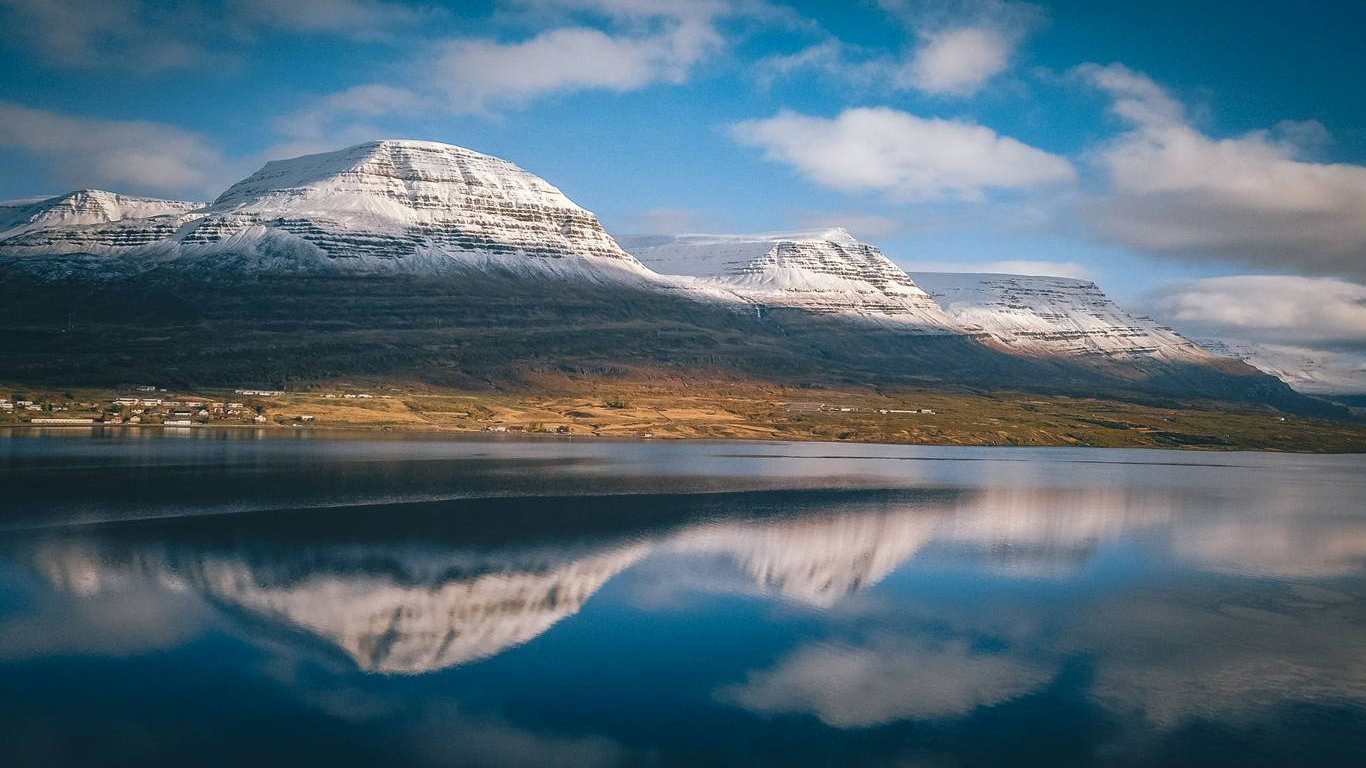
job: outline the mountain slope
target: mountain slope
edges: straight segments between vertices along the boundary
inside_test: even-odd
[[[84,189],[49,198],[37,198],[0,203],[0,252],[21,250],[70,251],[89,249],[117,249],[144,246],[170,236],[180,224],[193,218],[193,212],[203,208],[206,203],[128,196],[100,190]]]
[[[1201,339],[1200,345],[1221,356],[1242,360],[1262,371],[1277,377],[1298,391],[1318,395],[1366,395],[1366,362],[1346,354],[1286,345],[1276,345],[1242,341]]]
[[[1170,329],[1147,318],[1133,316],[1114,303],[1093,282],[1068,278],[996,274],[918,272],[911,275],[957,323],[966,328],[979,329],[1013,350],[1029,354],[1119,360],[1208,363],[1216,357]]]
[[[382,140],[335,151],[272,162],[226,191],[200,212],[99,223],[74,220],[39,239],[18,237],[0,241],[0,255],[88,254],[125,256],[124,263],[110,265],[111,270],[151,268],[173,259],[189,269],[233,268],[259,272],[328,269],[428,272],[470,265],[536,269],[537,261],[565,260],[557,266],[540,265],[540,270],[593,272],[595,268],[646,274],[637,261],[615,244],[592,213],[578,206],[548,182],[504,160],[451,145],[423,141]]]
[[[895,322],[927,331],[957,333],[955,325],[911,278],[873,246],[859,242],[844,229],[746,235],[627,236],[620,239],[624,247],[657,273],[698,277],[707,284],[727,290],[756,305],[789,307],[824,313],[848,313]]]

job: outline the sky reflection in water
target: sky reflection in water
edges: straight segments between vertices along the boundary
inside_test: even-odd
[[[0,750],[16,765],[141,762],[519,765],[713,764],[1279,764],[1287,760],[1350,764],[1366,749],[1366,458],[1057,449],[962,449],[829,445],[399,439],[0,437]]]

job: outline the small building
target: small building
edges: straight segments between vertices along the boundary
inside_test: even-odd
[[[94,418],[48,418],[33,418],[28,421],[33,424],[59,425],[94,424]]]
[[[192,426],[193,422],[188,419],[168,419],[163,422],[163,426]]]

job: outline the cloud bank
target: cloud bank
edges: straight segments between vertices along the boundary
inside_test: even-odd
[[[52,161],[52,180],[69,188],[106,187],[121,191],[179,195],[202,198],[218,193],[233,176],[231,166],[217,147],[202,135],[173,126],[149,121],[119,121],[82,118],[0,102],[0,146],[16,148]]]
[[[1150,78],[1116,63],[1105,67],[1089,63],[1075,70],[1079,77],[1111,98],[1111,111],[1131,128],[1097,150],[1096,160],[1109,185],[1109,194],[1092,200],[1083,212],[1104,237],[1121,245],[1184,260],[1247,264],[1259,268],[1301,270],[1313,273],[1366,277],[1366,167],[1343,163],[1314,163],[1304,158],[1327,132],[1318,123],[1284,123],[1274,128],[1223,139],[1210,137],[1193,126],[1184,106]]]
[[[1264,275],[1244,275],[1185,281],[1151,294],[1147,300],[1164,319],[1200,335],[1319,347],[1354,346],[1366,350],[1366,285],[1339,279]]]
[[[771,118],[740,122],[731,127],[731,137],[744,144],[763,149],[765,159],[788,165],[816,184],[847,192],[879,192],[898,202],[983,199],[987,191],[1025,188],[1075,180],[1075,172],[1068,160],[1001,135],[987,127],[963,121],[919,117],[907,112],[882,107],[847,109],[831,120],[784,111]]]

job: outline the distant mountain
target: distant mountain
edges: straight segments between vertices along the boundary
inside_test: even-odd
[[[1024,353],[1123,360],[1140,359],[1179,362],[1209,362],[1215,355],[1152,319],[1130,315],[1111,300],[1093,282],[1069,278],[1000,274],[948,273],[917,273],[912,276],[961,327],[980,329],[1009,348]]]
[[[695,276],[757,305],[784,306],[819,312],[853,313],[876,319],[887,319],[932,332],[960,332],[956,325],[915,281],[873,246],[857,241],[847,230],[838,229],[747,235],[713,235],[629,236],[618,238],[624,247],[652,269],[661,274]]]
[[[1215,354],[1244,361],[1260,370],[1277,377],[1298,391],[1318,395],[1366,395],[1366,361],[1346,354],[1294,346],[1265,344],[1245,341],[1201,339],[1200,344]]]
[[[122,249],[145,246],[171,236],[179,225],[194,218],[193,212],[205,207],[206,203],[127,196],[100,190],[84,189],[53,197],[0,202],[0,252],[30,251],[59,252],[92,249]]]

